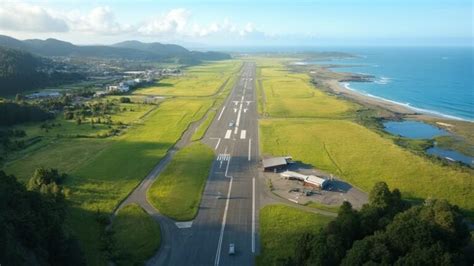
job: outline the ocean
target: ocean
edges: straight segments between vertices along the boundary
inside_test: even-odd
[[[360,73],[374,75],[376,80],[368,83],[354,82],[343,84],[348,88],[372,97],[380,98],[407,106],[418,111],[456,119],[474,121],[474,47],[383,47],[371,48],[331,48],[332,51],[347,52],[357,56],[357,58],[309,62],[316,64],[340,64],[344,67],[333,68],[334,71]],[[314,51],[322,51],[316,47]]]

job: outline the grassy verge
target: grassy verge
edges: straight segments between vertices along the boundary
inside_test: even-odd
[[[217,110],[210,110],[206,118],[199,126],[196,131],[193,135],[191,139],[193,141],[199,140],[203,138],[208,128],[216,116]]]
[[[161,239],[160,225],[142,209],[137,205],[133,205],[129,205],[120,210],[118,214],[115,218],[112,224],[112,229],[114,233],[113,237],[116,244],[117,257],[116,261],[118,265],[141,265],[154,254],[159,247]]]
[[[270,205],[260,209],[260,222],[261,252],[256,261],[258,265],[278,265],[278,261],[290,257],[294,257],[294,251],[297,246],[297,242],[302,234],[307,233],[316,233],[331,220],[331,218],[316,214],[303,211],[290,207],[282,205]]]
[[[178,151],[172,161],[154,183],[148,192],[147,196],[151,203],[163,214],[176,220],[184,221],[193,219],[197,213],[207,178],[214,156],[213,150],[198,141]]]

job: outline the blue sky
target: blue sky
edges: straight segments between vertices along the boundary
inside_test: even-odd
[[[192,45],[212,46],[295,45],[421,45],[473,45],[473,7],[471,0],[381,0],[375,1],[361,0],[271,1],[267,0],[253,1],[246,0],[240,1],[223,0],[219,1],[154,1],[150,0],[122,1],[29,1],[25,2],[0,0],[0,34],[5,34],[20,38],[42,38],[53,37],[82,44],[97,43],[111,43],[127,39],[136,39],[144,41],[176,42]]]

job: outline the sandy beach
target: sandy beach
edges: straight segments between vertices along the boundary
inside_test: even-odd
[[[418,112],[414,110],[404,106],[384,100],[368,96],[346,88],[337,80],[328,80],[323,83],[329,88],[336,94],[344,96],[354,100],[359,103],[366,105],[375,106],[381,108],[386,109],[394,113],[402,115],[425,115]]]
[[[385,100],[368,96],[346,88],[338,79],[320,79],[319,81],[328,89],[335,94],[347,98],[367,107],[376,107],[388,111],[386,118],[389,119],[409,119],[423,121],[444,129],[454,134],[462,136],[471,143],[474,138],[474,123],[472,122],[459,120],[427,113],[422,113],[405,106]]]

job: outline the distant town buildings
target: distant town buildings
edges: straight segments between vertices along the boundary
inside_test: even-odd
[[[121,93],[126,92],[128,92],[130,89],[130,87],[126,84],[123,82],[121,82],[117,85],[109,85],[106,87],[106,91],[110,93],[117,92]]]

